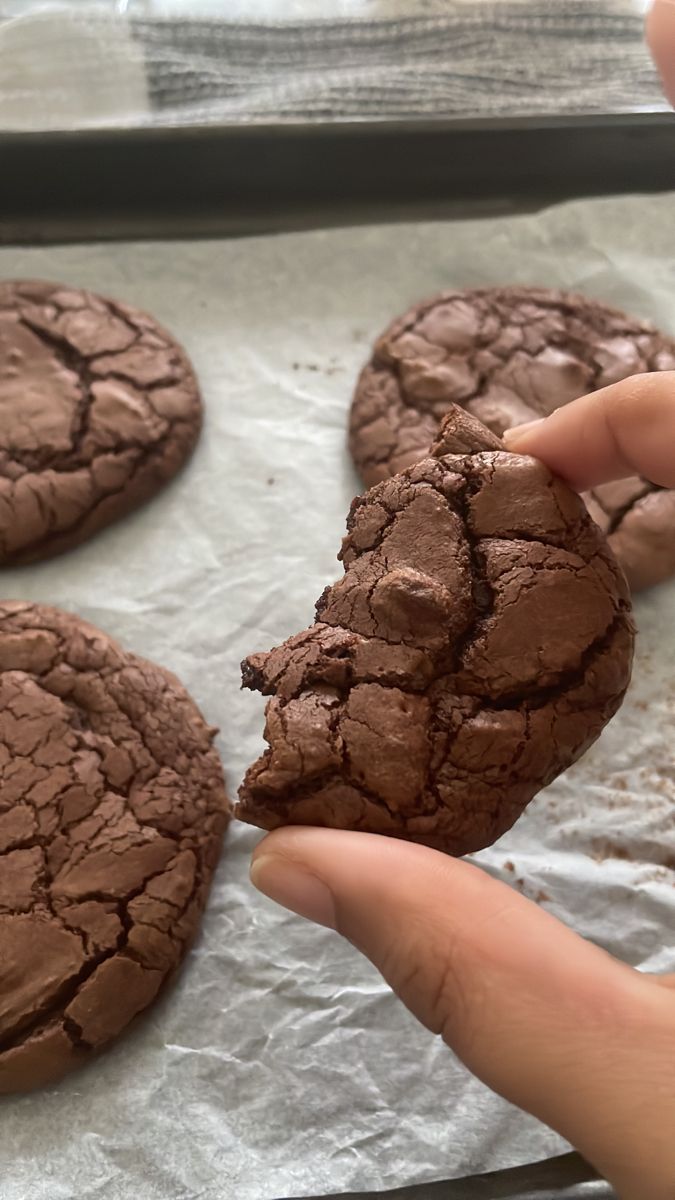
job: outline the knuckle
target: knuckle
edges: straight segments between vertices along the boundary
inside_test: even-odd
[[[429,930],[414,926],[392,938],[382,962],[381,971],[401,1000],[426,1027],[453,1046],[460,1032],[463,1038],[471,1024],[473,1000],[469,993],[459,951],[450,938],[429,937]]]

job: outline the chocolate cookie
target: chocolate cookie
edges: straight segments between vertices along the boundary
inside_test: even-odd
[[[424,458],[451,403],[459,403],[500,437],[508,428],[546,415],[579,396],[641,372],[675,369],[675,342],[643,322],[584,297],[551,290],[519,288],[493,288],[474,291],[449,292],[416,307],[394,322],[376,342],[371,362],[364,368],[357,385],[350,417],[350,449],[358,469],[369,486]],[[662,581],[675,573],[675,494],[639,478],[635,478],[599,487],[585,498],[591,513],[605,533],[634,590]]]
[[[153,999],[185,954],[196,933],[229,814],[222,773],[211,730],[175,676],[119,647],[111,638],[73,616],[37,604],[0,603],[0,1093],[20,1091],[57,1080],[119,1034]]]
[[[508,830],[537,791],[584,753],[619,707],[631,674],[633,629],[626,583],[599,529],[589,517],[581,500],[537,461],[505,453],[497,439],[469,415],[455,408],[443,423],[431,457],[378,485],[353,503],[341,555],[346,574],[318,600],[316,624],[268,653],[254,654],[243,663],[244,685],[273,696],[267,707],[265,737],[270,747],[246,774],[235,816],[267,829],[286,824],[309,824],[366,830],[415,840],[459,856],[487,846]]]
[[[17,564],[51,556],[76,545],[153,496],[180,469],[195,447],[201,424],[201,404],[196,380],[188,359],[176,342],[149,316],[126,305],[53,283],[12,281],[0,284],[0,565]]]

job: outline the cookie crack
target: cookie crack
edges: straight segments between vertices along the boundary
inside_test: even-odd
[[[39,538],[24,543],[18,552],[11,554],[11,561],[19,563],[24,560],[26,556],[33,557],[45,546],[53,546],[59,539],[69,539],[92,523],[101,505],[116,496],[128,494],[131,506],[133,498],[132,491],[136,478],[154,459],[160,459],[167,444],[173,440],[178,422],[174,422],[163,436],[144,450],[138,449],[138,456],[121,485],[117,487],[101,488],[99,498],[76,519],[58,530],[52,528]],[[108,451],[102,451],[87,464],[79,464],[91,469],[98,458],[104,457]],[[128,444],[121,453],[137,450],[135,446]]]
[[[668,490],[644,479],[645,486],[642,491],[628,502],[611,513],[606,535],[608,538],[618,531],[626,518],[647,496]],[[604,511],[607,512],[598,496],[597,492],[593,491],[591,495]]]
[[[578,664],[572,668],[556,673],[554,682],[544,687],[537,684],[502,692],[497,697],[483,696],[479,697],[491,710],[498,711],[522,709],[532,711],[545,707],[560,693],[567,694],[582,685],[595,660],[608,650],[617,634],[625,624],[626,614],[622,611],[618,611],[604,632],[591,642],[582,653]],[[476,693],[463,690],[461,680],[454,680],[459,696],[474,697]],[[590,700],[590,708],[595,703]]]
[[[24,456],[15,457],[15,461],[19,461],[30,471],[38,471],[45,468],[45,461],[66,463],[73,455],[77,455],[87,431],[92,398],[91,390],[93,379],[87,360],[65,337],[53,331],[48,331],[31,321],[25,313],[21,313],[19,321],[29,330],[46,346],[55,351],[64,365],[76,378],[81,395],[81,400],[74,415],[70,434],[72,446],[70,450],[60,455],[55,455],[53,450],[48,446],[44,446],[42,462],[34,453],[30,455],[30,461],[26,462]]]
[[[442,496],[453,515],[459,515],[471,563],[472,620],[464,634],[456,640],[451,652],[454,671],[458,671],[468,650],[474,643],[485,623],[494,611],[495,593],[487,577],[487,569],[484,553],[481,545],[482,539],[473,532],[470,506],[472,497],[476,494],[481,485],[479,479],[472,471],[469,457],[466,462],[463,486],[459,487],[454,497],[455,505],[437,488],[438,494]]]
[[[128,915],[128,906],[135,899],[144,894],[152,880],[164,874],[172,866],[170,861],[165,867],[148,875],[141,884],[122,899],[112,894],[100,891],[93,891],[78,897],[78,904],[93,900],[100,903],[116,903],[121,929],[115,946],[89,956],[80,969],[64,980],[57,993],[46,1003],[32,1013],[30,1018],[19,1024],[0,1038],[0,1056],[9,1050],[16,1049],[53,1022],[58,1021],[70,1036],[66,1023],[71,1020],[71,1030],[75,1030],[75,1042],[88,1050],[93,1048],[84,1038],[81,1029],[66,1014],[66,1009],[73,1003],[83,986],[103,963],[117,956],[133,958],[144,970],[154,970],[136,955],[129,953],[128,941],[135,923]],[[63,925],[71,932],[81,936],[81,932],[68,925]],[[191,892],[190,901],[199,892],[196,886]]]

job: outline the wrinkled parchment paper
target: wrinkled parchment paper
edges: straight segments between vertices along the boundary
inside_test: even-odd
[[[564,285],[623,306],[675,332],[675,255],[672,236],[675,196],[580,202],[523,218],[321,232],[253,240],[0,250],[0,275],[54,277],[122,297],[155,313],[187,346],[201,378],[207,411],[203,440],[189,469],[157,501],[66,557],[0,575],[3,595],[52,603],[81,614],[137,650],[176,671],[220,730],[219,742],[232,794],[261,745],[263,700],[239,689],[239,661],[247,652],[269,647],[308,623],[321,588],[339,573],[335,560],[349,502],[358,486],[345,449],[346,412],[355,378],[373,336],[399,310],[442,287],[512,282]],[[247,883],[247,862],[258,833],[242,826],[231,830],[199,942],[177,983],[155,1010],[101,1059],[54,1089],[0,1103],[0,1197],[7,1200],[258,1200],[322,1192],[382,1188],[508,1166],[560,1151],[561,1140],[486,1091],[391,997],[372,968],[336,936],[274,909]],[[486,867],[622,958],[651,971],[675,970],[675,770],[671,745],[675,704],[675,583],[638,600],[639,648],[631,695],[598,746],[535,802],[512,832],[479,859]]]

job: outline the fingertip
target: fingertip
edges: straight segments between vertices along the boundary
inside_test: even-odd
[[[503,440],[508,451],[519,455],[532,457],[541,461],[557,476],[578,492],[584,490],[587,485],[585,477],[581,477],[578,470],[580,460],[579,441],[583,434],[583,425],[570,423],[567,407],[555,411],[547,417],[518,426],[504,434]]]
[[[639,475],[660,487],[675,488],[675,463],[671,449],[675,435],[675,371],[664,370],[632,376],[566,404],[541,421],[514,428],[504,440],[509,451],[533,456],[543,462],[552,472],[578,491],[582,492],[611,481]]]
[[[267,832],[255,846],[251,856],[251,868],[261,857],[273,854],[278,854],[283,853],[285,841],[285,835],[289,832],[286,826],[271,832]]]
[[[267,833],[256,846],[252,854],[252,864],[264,856],[280,856],[308,866],[318,862],[346,859],[351,862],[357,857],[369,857],[388,852],[400,847],[424,852],[424,848],[374,834],[350,830],[308,825],[286,825]]]
[[[322,880],[285,855],[268,850],[253,858],[250,869],[250,879],[258,891],[284,908],[312,922],[332,929],[336,928],[335,902],[330,890]]]
[[[546,418],[539,418],[514,427],[505,431],[502,439],[507,449],[516,452],[520,452],[522,447],[526,445],[531,434],[537,430],[544,422]]]

